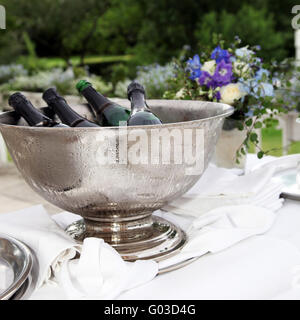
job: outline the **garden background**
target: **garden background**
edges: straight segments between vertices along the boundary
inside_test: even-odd
[[[146,88],[148,98],[162,98],[169,85],[169,79],[175,75],[171,62],[173,58],[186,59],[205,48],[213,48],[213,38],[220,33],[223,39],[229,43],[238,35],[244,44],[261,46],[259,54],[265,61],[271,62],[275,60],[281,62],[288,58],[293,59],[295,55],[294,38],[294,31],[291,26],[291,9],[297,1],[261,0],[243,1],[227,0],[219,1],[203,0],[199,1],[191,0],[180,1],[168,0],[84,0],[2,0],[1,4],[6,8],[7,18],[6,30],[0,30],[0,91],[3,96],[2,109],[6,108],[5,98],[10,91],[22,91],[41,92],[51,86],[56,86],[61,94],[76,95],[75,84],[79,78],[88,78],[99,91],[108,96],[125,97],[127,85],[131,79],[138,79]],[[274,128],[270,128],[263,131],[263,145],[268,149],[273,149],[273,155],[282,155],[281,142],[283,132]],[[289,153],[300,153],[300,142],[292,141],[288,149]],[[295,94],[296,103],[300,104],[300,95]],[[290,73],[290,64],[282,64],[287,67],[286,74]],[[294,92],[299,92],[300,88],[296,87]]]

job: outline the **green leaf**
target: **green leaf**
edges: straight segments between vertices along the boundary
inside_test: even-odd
[[[244,126],[242,122],[240,121],[239,120],[236,124],[239,131],[240,129],[240,131],[244,130]]]
[[[250,136],[250,140],[253,142],[257,142],[258,136],[256,133],[251,133]]]
[[[258,159],[259,159],[263,158],[264,154],[264,152],[263,151],[259,151],[257,155]]]
[[[257,121],[254,126],[255,130],[256,129],[262,128],[262,123],[259,121]]]
[[[249,127],[252,125],[253,121],[251,118],[249,119],[244,123],[248,126]]]

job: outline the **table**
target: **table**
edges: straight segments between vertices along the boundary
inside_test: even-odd
[[[207,254],[191,264],[183,268],[157,277],[147,284],[123,293],[118,299],[232,299],[300,299],[300,202],[287,200],[281,210],[277,212],[278,217],[272,228],[268,233],[245,240],[217,254]],[[47,285],[37,290],[30,299],[66,299],[63,291],[59,286]],[[249,168],[259,162],[254,155],[248,156]]]

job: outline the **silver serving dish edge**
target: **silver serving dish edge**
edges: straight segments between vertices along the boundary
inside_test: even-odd
[[[6,289],[0,293],[0,300],[7,300],[11,298],[22,286],[26,282],[30,276],[33,266],[33,257],[30,249],[25,245],[21,242],[9,236],[5,235],[0,235],[0,265],[2,259],[2,266],[4,270],[10,269],[13,274],[13,279],[10,279],[10,283]],[[6,277],[2,273],[1,277]]]

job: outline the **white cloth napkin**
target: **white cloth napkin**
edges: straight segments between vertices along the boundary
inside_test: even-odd
[[[60,283],[64,289],[69,299],[113,299],[119,296],[122,292],[133,288],[152,280],[157,274],[158,270],[158,266],[155,261],[147,260],[149,261],[142,260],[134,262],[125,262],[117,252],[117,251],[101,239],[91,238],[86,238],[84,241],[80,259],[73,260],[65,263],[62,268],[60,276]]]
[[[207,253],[216,253],[230,247],[235,244],[254,235],[259,235],[268,231],[274,223],[276,215],[271,210],[264,208],[248,205],[233,206],[221,207],[212,210],[193,220],[191,224],[185,229],[189,239],[188,243],[183,248],[180,253],[168,259],[159,262],[159,267],[164,268],[188,259],[201,256]]]
[[[180,226],[187,234],[189,239],[187,243],[183,248],[179,254],[165,260],[158,262],[159,270],[181,262],[191,258],[199,257],[207,253],[216,253],[225,249],[243,240],[255,235],[259,235],[268,231],[274,223],[276,217],[275,213],[268,209],[250,205],[240,205],[236,206],[228,206],[216,208],[197,218],[177,216],[169,212],[158,211],[154,214],[178,224],[180,221]],[[52,217],[63,228],[76,221],[82,217],[66,212],[64,212]],[[69,296],[80,297],[81,293],[76,292],[76,288],[68,287]],[[82,268],[82,272],[91,274],[92,279],[95,273]],[[77,277],[73,275],[73,280]]]
[[[60,228],[72,221],[77,220],[80,216],[69,213],[59,214],[56,221],[60,220],[60,227],[48,214],[41,205],[14,212],[0,215],[0,233],[12,236],[28,245],[34,252],[39,264],[39,274],[37,283],[37,287],[54,280],[58,281],[60,285],[64,288],[68,297],[73,299],[96,298],[103,299],[116,297],[122,292],[152,279],[157,273],[158,267],[156,262],[152,261],[140,261],[132,263],[124,262],[116,251],[102,240],[92,238],[86,239],[83,245],[78,244],[64,232],[64,228]],[[77,252],[80,253],[80,259],[74,259]]]
[[[275,168],[271,168],[267,170],[264,168],[251,172],[243,176],[237,176],[229,170],[220,168],[210,165],[207,170],[199,181],[190,191],[180,198],[166,205],[163,209],[180,215],[188,215],[197,217],[213,209],[223,206],[242,205],[246,204],[261,207],[275,211],[279,210],[282,206],[284,200],[279,198],[282,190],[282,185],[271,181]]]

